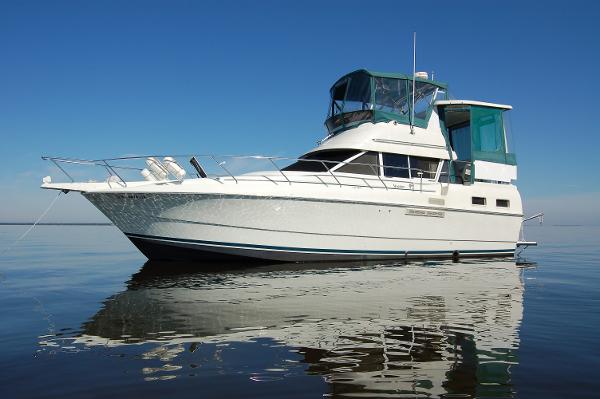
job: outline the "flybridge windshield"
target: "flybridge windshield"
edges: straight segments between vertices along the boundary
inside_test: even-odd
[[[331,90],[331,101],[326,124],[330,133],[368,121],[376,122],[393,120],[403,123],[410,123],[412,100],[412,80],[408,77],[377,76],[366,71],[358,71],[343,78],[334,85]],[[425,128],[434,100],[446,97],[444,88],[439,85],[420,80],[416,80],[415,85],[415,97],[414,124]]]
[[[399,79],[387,78],[378,78],[374,78],[375,86],[375,109],[399,115],[403,117],[409,117],[410,109],[412,105],[412,81]],[[415,83],[415,119],[425,120],[429,109],[432,104],[435,95],[438,89],[435,85],[419,81]]]

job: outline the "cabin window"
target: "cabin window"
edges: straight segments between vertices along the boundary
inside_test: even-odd
[[[387,153],[383,153],[383,158],[384,176],[386,177],[409,178],[409,171],[408,156],[406,155]]]
[[[404,155],[400,154],[387,153],[383,153],[384,177],[409,178],[419,178],[419,172],[423,172],[423,178],[428,179],[435,179],[439,163],[439,159]]]
[[[318,172],[325,172],[333,168],[342,162],[358,154],[360,151],[352,150],[337,150],[335,151],[318,151],[305,155],[298,161],[282,169],[284,171]]]
[[[436,174],[439,163],[438,159],[410,156],[411,177],[414,178],[419,177],[419,173],[422,172],[423,174],[422,178],[431,179],[435,179]]]
[[[509,201],[510,200],[502,199],[497,199],[496,202],[496,206],[499,207],[503,207],[508,208],[510,204]]]
[[[472,197],[472,204],[475,205],[486,205],[486,198],[482,197]]]
[[[379,159],[377,152],[366,152],[342,166],[337,169],[336,172],[345,173],[359,174],[366,175],[379,175]]]

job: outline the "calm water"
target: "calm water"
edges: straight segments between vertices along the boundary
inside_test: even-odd
[[[529,227],[526,238],[539,240],[542,246],[526,251],[526,257],[538,265],[524,266],[508,260],[441,262],[287,265],[223,270],[223,264],[160,264],[147,262],[114,227],[40,226],[26,239],[0,259],[0,398],[108,397],[115,398],[147,397],[208,398],[234,397],[289,398],[343,397],[380,398],[451,397],[587,398],[600,397],[600,345],[597,340],[600,323],[600,227]],[[1,226],[0,250],[25,230],[25,226]]]

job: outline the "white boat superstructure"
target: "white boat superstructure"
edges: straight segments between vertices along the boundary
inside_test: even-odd
[[[108,179],[97,182],[54,183],[46,177],[43,188],[80,192],[114,223],[150,259],[249,259],[291,261],[514,255],[523,216],[520,195],[514,183],[516,176],[516,157],[510,152],[504,115],[510,106],[473,101],[447,100],[445,84],[422,78],[415,78],[414,111],[412,105],[412,76],[358,70],[342,77],[332,87],[326,138],[299,159],[255,156],[243,157],[202,155],[134,157],[97,160],[81,160],[46,157],[70,177],[66,169],[73,164],[101,167],[108,172]],[[124,176],[132,172],[144,178],[131,180]],[[145,161],[145,168],[126,165]],[[240,167],[251,171],[238,174]]]

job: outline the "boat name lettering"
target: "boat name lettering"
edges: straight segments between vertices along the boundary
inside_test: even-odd
[[[424,210],[420,209],[407,209],[406,211],[406,215],[412,216],[416,216],[435,217],[444,218],[445,216],[445,212],[441,211]]]
[[[134,193],[118,193],[120,194],[116,194],[118,198],[129,199],[143,199],[147,198],[147,195],[146,194]]]

